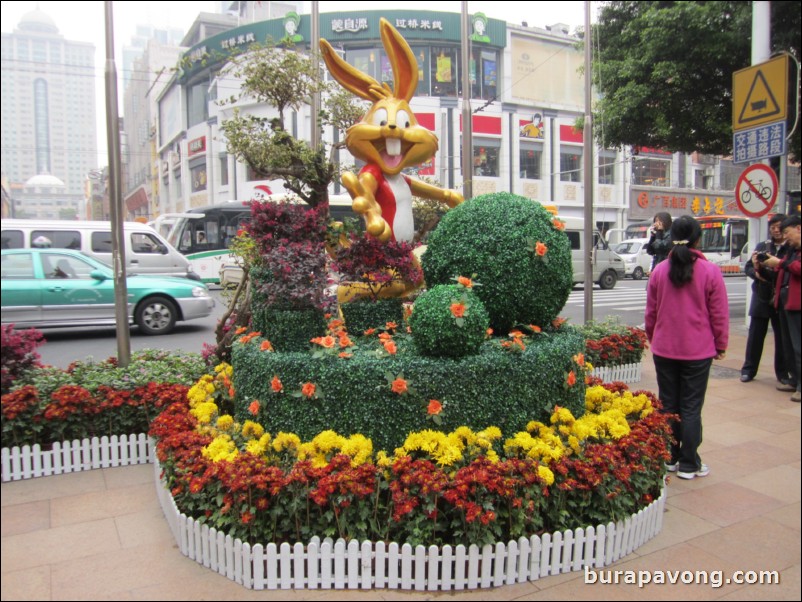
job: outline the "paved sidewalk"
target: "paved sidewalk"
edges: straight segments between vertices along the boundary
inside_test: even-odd
[[[156,498],[152,465],[109,469],[2,484],[2,600],[373,600],[377,599],[576,600],[606,599],[629,600],[800,600],[800,404],[791,402],[789,393],[777,392],[770,363],[773,354],[772,334],[768,336],[760,373],[755,381],[745,384],[738,382],[746,337],[743,327],[734,325],[727,358],[713,366],[703,417],[705,429],[701,453],[712,474],[689,482],[671,478],[663,531],[635,553],[598,574],[608,580],[611,570],[720,571],[724,581],[739,571],[778,571],[779,585],[705,584],[650,585],[641,588],[633,584],[586,584],[583,572],[545,578],[532,583],[461,593],[409,593],[389,590],[361,591],[249,591],[180,555]],[[657,391],[651,357],[646,354],[643,381],[631,387]]]

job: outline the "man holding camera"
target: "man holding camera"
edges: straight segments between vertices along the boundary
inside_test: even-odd
[[[786,248],[782,258],[770,255],[761,261],[761,264],[776,271],[775,288],[775,307],[779,311],[785,357],[789,369],[792,394],[791,401],[798,402],[802,401],[802,395],[800,391],[800,382],[802,370],[802,272],[800,265],[800,247],[802,240],[800,215],[791,215],[782,221],[781,226]],[[790,390],[779,386],[777,390]]]
[[[793,391],[790,382],[790,372],[783,350],[783,335],[778,311],[775,307],[774,298],[776,271],[764,264],[770,255],[781,259],[785,251],[784,240],[781,225],[786,216],[782,214],[778,214],[769,219],[769,232],[770,238],[757,244],[751,258],[744,267],[744,271],[748,277],[752,279],[752,295],[749,310],[750,321],[744,361],[741,371],[741,382],[748,382],[754,379],[759,367],[769,323],[771,323],[775,341],[774,370],[778,382],[777,389],[785,391]]]

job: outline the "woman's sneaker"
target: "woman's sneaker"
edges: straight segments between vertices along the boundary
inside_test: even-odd
[[[679,462],[674,462],[676,463],[665,463],[665,467],[668,472],[677,472],[679,467]]]
[[[697,477],[704,477],[708,475],[710,471],[709,467],[703,463],[700,468],[700,469],[694,472],[684,472],[678,469],[677,476],[680,478],[688,480],[693,479]]]

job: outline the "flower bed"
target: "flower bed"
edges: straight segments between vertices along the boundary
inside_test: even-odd
[[[608,566],[634,551],[661,532],[666,495],[663,489],[659,498],[623,521],[532,536],[493,545],[428,546],[338,539],[312,537],[309,543],[252,545],[234,538],[180,512],[165,483],[156,488],[161,505],[181,553],[208,568],[249,589],[395,589],[425,591],[455,591],[515,584],[573,571]],[[162,469],[156,461],[157,481]]]
[[[172,404],[154,423],[150,434],[158,439],[157,456],[165,488],[161,501],[183,553],[249,587],[388,587],[418,589],[461,589],[520,581],[588,566],[605,566],[653,536],[660,528],[667,431],[666,416],[654,411],[651,393],[631,393],[621,384],[588,388],[586,414],[579,419],[563,408],[556,408],[548,424],[534,422],[505,441],[494,426],[475,433],[464,427],[448,434],[434,431],[414,432],[392,456],[382,450],[374,454],[369,440],[357,435],[346,439],[328,430],[304,444],[294,435],[280,432],[273,438],[250,420],[239,426],[230,415],[209,414],[208,402]]]

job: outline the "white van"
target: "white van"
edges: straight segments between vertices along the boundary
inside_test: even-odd
[[[111,223],[102,221],[33,220],[19,219],[3,219],[0,240],[1,249],[46,247],[72,249],[77,250],[108,265],[112,265]],[[183,277],[199,280],[198,276],[191,269],[189,261],[151,227],[138,222],[124,222],[125,258],[127,274],[157,275]]]
[[[650,239],[647,238],[635,238],[624,240],[613,246],[614,251],[624,260],[626,272],[626,276],[630,276],[635,280],[640,280],[650,271],[653,258],[646,251],[646,245]]]
[[[594,229],[593,236],[593,247],[591,251],[593,270],[593,282],[597,283],[603,289],[613,289],[617,281],[625,277],[625,268],[623,259],[610,249],[604,238],[599,231]],[[565,223],[565,231],[571,244],[572,253],[573,279],[574,284],[584,283],[584,222],[583,218],[556,216],[559,220]]]

